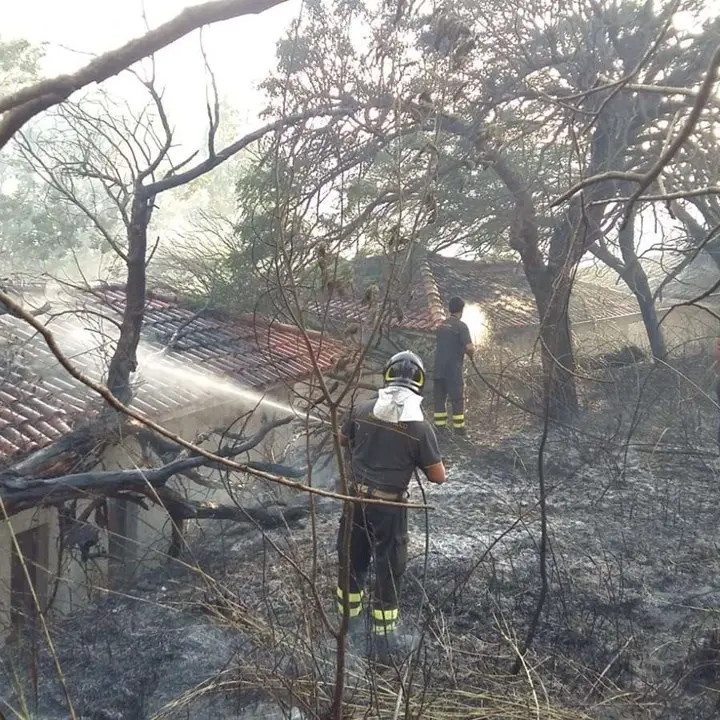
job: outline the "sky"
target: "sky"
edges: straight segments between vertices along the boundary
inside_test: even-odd
[[[74,71],[86,64],[96,55],[118,47],[146,32],[143,10],[150,28],[156,27],[178,15],[185,8],[200,4],[201,0],[0,0],[0,36],[2,40],[25,39],[36,45],[45,44],[45,55],[41,69],[44,76],[49,77]],[[257,116],[264,106],[262,91],[258,87],[275,66],[276,45],[302,9],[302,0],[290,0],[259,15],[249,15],[206,27],[202,32],[203,46],[216,79],[220,98],[232,109],[232,120],[227,119],[220,131],[220,138],[238,138],[264,124]],[[205,146],[207,136],[206,93],[206,72],[200,48],[200,33],[197,31],[155,54],[156,87],[163,92],[163,103],[174,131],[174,142],[181,146],[173,157],[180,157]],[[103,89],[141,107],[148,102],[147,93],[133,77],[126,75],[103,82]],[[89,253],[77,258],[87,276],[102,276],[105,272],[104,259]],[[173,233],[183,227],[183,218],[173,212],[157,215],[164,234]],[[63,270],[73,275],[77,269],[73,265]]]
[[[154,27],[177,15],[185,7],[199,4],[202,0],[26,0],[19,2],[0,0],[0,31],[2,39],[24,38],[34,43],[47,43],[42,72],[48,76],[70,72],[87,63],[91,56],[119,46],[145,32],[144,10],[149,26]],[[239,136],[259,126],[258,112],[263,108],[263,97],[258,85],[274,67],[276,43],[283,36],[289,24],[302,10],[302,0],[290,0],[257,16],[245,16],[203,29],[203,43],[218,84],[220,96],[234,108],[234,136]],[[156,61],[158,84],[164,91],[164,100],[171,122],[176,128],[175,140],[194,149],[204,142],[207,123],[205,108],[206,77],[200,50],[199,33],[196,32],[157,53]],[[135,81],[114,79],[103,85],[112,92],[144,102],[148,98]],[[657,236],[649,224],[644,230],[641,245],[656,242]],[[688,25],[681,16],[676,16],[676,26]]]
[[[0,0],[0,37],[5,40],[23,38],[37,44],[48,43],[42,70],[48,76],[70,72],[87,63],[92,56],[117,47],[145,32],[143,7],[150,27],[154,27],[174,17],[186,7],[200,4],[200,0],[41,0]],[[257,127],[257,115],[262,106],[262,96],[257,86],[274,66],[275,45],[301,9],[301,0],[290,0],[257,16],[248,15],[203,29],[203,44],[216,77],[220,95],[228,100],[239,113],[240,133]],[[199,33],[196,32],[156,54],[158,84],[165,90],[165,101],[181,141],[190,143],[197,134],[203,134],[206,126],[205,103],[205,71],[200,51]],[[124,95],[135,91],[128,81],[115,80],[105,84],[108,89],[118,90]]]

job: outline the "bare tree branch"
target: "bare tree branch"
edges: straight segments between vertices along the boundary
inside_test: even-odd
[[[623,221],[623,227],[627,222],[634,205],[642,194],[659,176],[663,170],[690,136],[707,104],[712,89],[717,80],[717,74],[720,67],[720,45],[718,45],[713,55],[704,79],[699,89],[692,109],[683,127],[674,139],[660,156],[652,168],[648,171],[628,203]]]
[[[638,187],[629,199],[623,222],[626,223],[630,212],[635,203],[641,198],[642,194],[659,176],[678,151],[689,138],[708,102],[712,88],[717,80],[717,73],[720,66],[720,46],[718,46],[713,55],[701,86],[695,96],[695,101],[688,117],[683,127],[674,139],[662,153],[652,167],[645,173],[610,171],[588,177],[577,183],[564,193],[550,203],[550,208],[559,206],[587,187],[602,182],[613,180],[627,181],[637,183]]]
[[[286,0],[216,0],[185,9],[173,19],[140,37],[129,42],[119,48],[99,56],[76,73],[60,76],[34,84],[0,99],[0,112],[2,116],[0,123],[0,149],[4,146],[19,129],[35,115],[65,100],[74,92],[92,83],[99,83],[117,74],[202,26],[249,14],[259,14],[282,3]]]
[[[220,103],[217,85],[216,78],[211,66],[204,46],[202,29],[200,29],[199,43],[205,69],[209,82],[209,87],[206,81],[206,110],[208,117],[208,156],[212,158],[215,154],[215,142],[216,136],[220,123]],[[212,91],[213,102],[210,101],[210,91]]]
[[[235,142],[199,163],[194,167],[180,174],[172,175],[144,187],[143,192],[148,196],[154,195],[190,182],[217,167],[246,147],[268,134],[316,117],[337,117],[348,114],[358,109],[359,105],[334,107],[316,108],[285,117],[264,126],[244,136]]]
[[[210,464],[207,458],[195,455],[191,457],[180,457],[158,468],[109,471],[92,471],[46,479],[38,479],[30,477],[13,477],[11,472],[7,475],[0,472],[0,498],[10,515],[38,505],[55,505],[74,499],[86,497],[93,493],[113,494],[122,491],[142,492],[146,486],[160,487],[174,476]],[[217,453],[218,457],[233,457],[256,447],[271,430],[289,423],[294,419],[291,415],[266,424],[244,442],[227,446]],[[248,462],[247,466],[254,470],[262,470],[263,463]]]

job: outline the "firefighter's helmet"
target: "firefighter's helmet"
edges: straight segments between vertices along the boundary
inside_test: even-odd
[[[384,383],[385,386],[397,386],[409,388],[418,395],[422,394],[425,383],[425,370],[422,360],[414,353],[410,351],[402,351],[392,356],[385,366],[383,373]]]

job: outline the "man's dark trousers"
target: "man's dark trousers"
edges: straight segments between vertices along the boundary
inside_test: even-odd
[[[448,416],[446,403],[449,397],[452,409],[452,426],[456,429],[461,429],[465,427],[464,403],[465,386],[461,369],[455,374],[445,378],[434,378],[434,424],[436,428],[443,428],[447,426]]]
[[[338,610],[342,613],[347,563],[349,561],[349,572],[348,599],[351,617],[357,617],[362,611],[363,590],[372,559],[375,564],[372,607],[373,631],[378,634],[395,631],[398,615],[398,596],[401,581],[407,567],[407,514],[405,508],[361,503],[354,503],[351,512],[351,528],[349,552],[347,556],[343,547],[346,518],[345,514],[341,517],[337,543],[339,562],[338,591]]]

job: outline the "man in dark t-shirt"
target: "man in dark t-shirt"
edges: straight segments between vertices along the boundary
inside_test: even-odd
[[[352,442],[350,464],[353,482],[401,497],[407,490],[415,468],[425,470],[442,462],[434,432],[428,421],[399,422],[395,424],[380,420],[372,413],[377,400],[373,400],[352,407],[342,427],[343,436]]]
[[[446,428],[448,419],[447,401],[449,397],[452,408],[452,427],[457,434],[464,435],[466,431],[464,408],[464,386],[463,367],[465,354],[472,358],[474,354],[474,347],[468,326],[461,319],[465,303],[461,297],[452,297],[448,303],[449,316],[436,330],[436,347],[434,367],[434,423],[436,428]]]
[[[421,469],[430,482],[441,484],[447,479],[433,428],[424,418],[420,406],[425,379],[425,370],[419,357],[408,351],[393,355],[384,370],[384,388],[379,391],[377,398],[350,408],[342,424],[340,442],[348,449],[349,463],[348,491],[356,497],[403,503],[415,469]],[[359,628],[362,617],[364,583],[373,559],[375,566],[375,579],[372,596],[372,624],[373,652],[378,660],[386,663],[400,652],[407,651],[397,630],[399,588],[407,563],[407,510],[403,506],[357,502],[341,518],[337,542],[339,569],[337,594],[339,613],[347,608],[350,619],[351,640]],[[345,530],[349,521],[351,525],[348,535]]]

